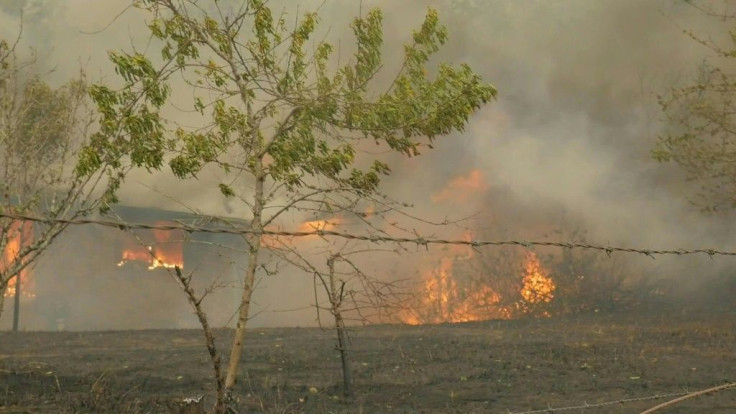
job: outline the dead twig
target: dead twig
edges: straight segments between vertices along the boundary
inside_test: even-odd
[[[97,379],[93,384],[90,390],[93,393],[97,391],[97,389],[98,385],[107,373],[110,370],[106,369],[99,375]]]
[[[61,393],[62,393],[62,388],[59,380],[57,375],[54,374],[55,382],[56,387],[58,392]]]

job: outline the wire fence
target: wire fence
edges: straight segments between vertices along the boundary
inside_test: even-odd
[[[184,231],[190,233],[207,233],[237,235],[257,234],[265,236],[302,237],[319,236],[380,243],[413,244],[428,247],[432,245],[446,245],[467,246],[475,248],[487,246],[518,246],[526,248],[537,247],[556,247],[568,249],[584,249],[604,252],[609,255],[613,253],[631,253],[645,255],[653,258],[658,255],[706,255],[710,257],[719,256],[736,256],[736,252],[709,248],[689,249],[647,249],[601,245],[577,242],[549,241],[451,239],[416,237],[396,237],[372,234],[364,235],[321,229],[315,229],[310,231],[258,230],[250,228],[240,220],[237,225],[216,217],[202,216],[199,222],[204,224],[189,224],[182,221],[174,221],[170,223],[137,223],[113,220],[80,218],[74,219],[64,219],[13,213],[0,212],[0,218],[49,224],[80,225],[96,225],[126,231],[136,229],[171,231]],[[675,399],[649,409],[646,413],[656,411],[661,407],[672,405],[682,400],[723,390],[736,388],[736,383],[730,383],[697,392],[684,392],[660,394],[595,403],[586,403],[562,407],[550,407],[525,411],[513,411],[507,410],[507,414],[536,414],[586,410],[610,406],[665,399]]]
[[[568,249],[584,249],[604,252],[609,255],[613,253],[633,253],[653,257],[659,255],[706,255],[710,257],[719,256],[736,256],[736,251],[727,251],[711,248],[685,249],[650,249],[610,246],[577,242],[549,241],[497,240],[483,240],[449,239],[417,237],[398,237],[379,235],[363,235],[320,229],[316,229],[309,231],[288,231],[264,229],[259,231],[243,226],[225,226],[199,225],[189,224],[179,221],[174,224],[151,223],[136,223],[98,219],[66,219],[43,217],[30,215],[0,212],[0,218],[36,222],[49,224],[58,223],[69,225],[84,225],[91,224],[123,230],[140,229],[147,229],[169,231],[178,230],[192,233],[196,232],[237,235],[258,234],[268,236],[299,237],[317,236],[322,237],[336,237],[351,240],[367,241],[374,243],[414,244],[427,247],[431,245],[462,245],[474,248],[488,246],[518,246],[526,248],[537,247],[556,247]]]

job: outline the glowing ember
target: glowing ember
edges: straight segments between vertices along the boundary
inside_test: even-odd
[[[17,260],[22,248],[26,247],[31,244],[33,236],[33,225],[29,222],[13,222],[9,229],[7,243],[0,259],[0,269],[5,269],[12,263]],[[21,296],[27,298],[34,298],[34,284],[31,278],[29,269],[26,268],[20,272],[21,286]],[[15,296],[17,278],[13,277],[9,282],[4,293],[5,297]]]
[[[120,267],[129,262],[142,262],[148,264],[147,269],[152,270],[158,268],[165,268],[172,269],[175,267],[183,268],[183,234],[177,230],[171,231],[154,229],[152,233],[155,241],[154,245],[143,246],[139,244],[133,244],[137,241],[133,240],[128,242],[128,246],[123,250],[121,261],[116,265]],[[169,222],[161,221],[154,224],[159,225],[163,225],[172,224]]]
[[[467,174],[456,178],[449,182],[443,189],[431,196],[432,201],[436,203],[451,200],[455,202],[462,202],[466,201],[474,194],[486,192],[488,184],[481,170],[477,169],[473,169]]]

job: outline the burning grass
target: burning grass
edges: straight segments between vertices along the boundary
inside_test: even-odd
[[[527,252],[524,260],[523,271],[518,274],[519,285],[511,292],[502,292],[494,286],[494,275],[481,274],[480,277],[470,278],[462,274],[463,270],[455,270],[458,265],[476,260],[471,250],[469,253],[451,255],[442,258],[437,266],[424,273],[413,299],[398,315],[399,321],[411,325],[465,322],[499,319],[509,319],[526,315],[550,316],[546,311],[536,312],[539,307],[553,301],[556,288],[555,283],[534,252]],[[513,294],[513,300],[504,300],[503,294]]]

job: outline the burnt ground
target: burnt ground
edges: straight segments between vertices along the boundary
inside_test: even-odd
[[[593,315],[535,320],[497,321],[431,326],[371,326],[352,329],[352,342],[356,395],[351,401],[340,396],[339,361],[331,332],[304,328],[251,330],[246,347],[243,376],[237,388],[238,412],[294,413],[417,413],[522,412],[588,404],[590,408],[561,411],[575,413],[635,413],[674,397],[592,406],[599,403],[699,390],[736,379],[736,313],[691,313],[668,311],[659,313],[618,315]],[[177,399],[203,394],[211,399],[210,363],[199,332],[190,329],[110,332],[0,333],[0,413],[125,413],[166,412]],[[736,413],[736,390],[730,389],[675,406],[666,413]],[[230,330],[217,330],[218,344],[223,349],[230,339]]]

